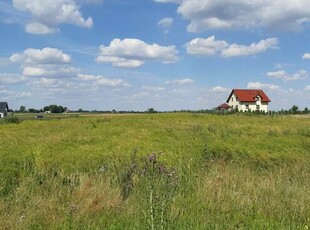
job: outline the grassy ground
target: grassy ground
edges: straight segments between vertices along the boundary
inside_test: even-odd
[[[26,120],[19,124],[0,124],[0,227],[6,229],[309,229],[310,222],[310,118],[282,116],[277,117],[236,115],[226,116],[195,114],[149,114],[143,115],[84,117],[69,117],[62,119]]]

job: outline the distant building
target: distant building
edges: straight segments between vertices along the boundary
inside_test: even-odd
[[[226,110],[230,110],[231,108],[231,106],[225,103],[222,104],[217,107],[216,106],[216,110],[220,110],[221,111]]]
[[[233,109],[240,111],[258,111],[267,112],[268,110],[268,103],[271,102],[271,101],[265,93],[260,89],[233,89],[230,94],[226,102],[227,102],[229,106]]]
[[[9,110],[8,103],[6,102],[0,102],[0,118],[2,118],[6,117]]]

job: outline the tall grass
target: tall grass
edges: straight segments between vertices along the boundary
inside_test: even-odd
[[[291,117],[263,117],[235,115],[229,116],[178,114],[151,114],[153,115],[96,117],[38,121],[26,120],[19,124],[10,124],[0,125],[1,140],[0,165],[0,225],[5,229],[306,229],[310,227],[310,143],[309,134],[310,120]]]

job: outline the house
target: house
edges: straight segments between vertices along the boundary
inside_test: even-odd
[[[217,107],[216,106],[216,110],[225,111],[226,110],[230,110],[231,108],[231,106],[225,103],[222,104]]]
[[[7,116],[7,114],[9,110],[8,103],[6,102],[0,102],[0,118],[5,118],[3,117]]]
[[[268,103],[271,102],[271,101],[265,93],[260,89],[233,89],[230,94],[226,102],[227,102],[229,106],[233,109],[240,111],[257,111],[268,112]]]

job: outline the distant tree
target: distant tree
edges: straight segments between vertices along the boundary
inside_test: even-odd
[[[49,111],[50,111],[50,107],[49,106],[45,106],[43,109],[44,112]]]
[[[19,112],[23,113],[26,112],[26,107],[24,106],[20,106]]]
[[[83,112],[83,110],[81,108],[76,111],[78,112]]]
[[[297,105],[293,105],[291,109],[291,111],[294,115],[295,114],[297,113],[299,109]]]
[[[304,113],[306,114],[310,113],[309,112],[308,108],[306,107],[305,106]]]
[[[153,108],[149,108],[147,111],[147,113],[156,113],[155,109]]]
[[[42,109],[45,111],[50,111],[52,113],[61,113],[65,112],[65,108],[63,106],[59,105],[48,105],[50,106],[46,106]]]
[[[29,108],[28,111],[30,113],[38,113],[41,111],[33,108]]]

